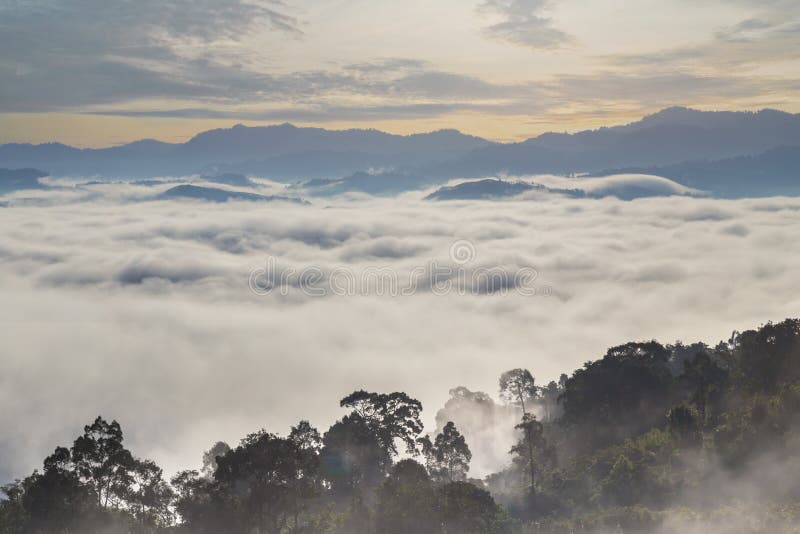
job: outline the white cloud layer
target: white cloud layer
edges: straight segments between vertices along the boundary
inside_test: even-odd
[[[79,202],[62,192],[39,193],[59,200],[52,205],[10,204],[0,210],[0,337],[0,428],[0,480],[29,473],[54,446],[68,443],[97,413],[120,420],[134,452],[158,460],[168,471],[198,465],[202,452],[219,439],[232,442],[261,427],[281,433],[302,417],[324,428],[341,414],[337,400],[354,389],[403,390],[423,401],[428,425],[455,385],[495,393],[497,375],[508,368],[525,366],[544,382],[602,355],[607,347],[631,340],[656,338],[663,342],[704,340],[713,343],[739,329],[797,314],[796,274],[800,256],[800,200],[783,198],[731,201],[673,197],[632,201],[548,199],[499,202],[423,202],[415,195],[394,199],[324,200],[312,206],[254,203],[128,202],[101,185],[95,198]],[[296,290],[287,295],[256,296],[248,288],[249,273],[273,255],[280,267],[319,267],[325,274],[337,268],[389,267],[403,274],[433,259],[448,261],[450,245],[458,238],[475,244],[476,264],[511,269],[528,265],[540,272],[535,284],[552,289],[551,296],[432,295],[428,290],[407,297],[308,297]]]

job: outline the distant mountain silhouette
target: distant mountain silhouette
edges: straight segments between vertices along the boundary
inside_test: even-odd
[[[171,144],[148,139],[105,149],[78,149],[55,143],[38,145],[16,144],[0,145],[0,167],[44,167],[54,176],[98,176],[105,180],[119,178],[131,179],[170,176],[242,174],[292,182],[324,179],[342,182],[328,190],[376,192],[381,195],[408,189],[414,177],[426,186],[443,183],[453,178],[477,178],[502,175],[596,173],[608,169],[645,169],[668,167],[684,161],[715,160],[759,154],[783,146],[800,146],[800,115],[773,110],[754,112],[707,112],[683,108],[669,108],[630,124],[574,133],[548,133],[517,143],[499,144],[451,130],[404,136],[362,129],[336,131],[319,128],[302,128],[287,124],[262,127],[235,126],[201,133],[185,143]],[[761,195],[793,191],[790,176],[772,174],[785,171],[784,166],[755,168],[770,162],[760,159],[748,162],[760,176]],[[718,178],[712,191],[725,191]],[[731,194],[746,189],[731,184]],[[388,183],[397,178],[398,185]]]
[[[39,181],[39,178],[48,176],[48,173],[35,169],[25,168],[23,169],[0,169],[0,194],[3,194],[19,190],[40,189],[47,187]]]
[[[516,196],[522,193],[534,190],[546,191],[546,188],[540,185],[524,182],[518,182],[495,179],[483,179],[485,180],[468,181],[453,186],[441,187],[426,197],[426,200],[465,200],[482,199],[505,198]]]
[[[628,168],[609,170],[597,173],[598,176],[622,173],[644,173],[666,177],[686,186],[710,192],[713,196],[734,198],[782,195],[800,196],[800,146],[775,148],[755,156],[742,156],[712,161],[692,161],[666,166]]]
[[[202,157],[212,152],[219,163],[259,160],[282,155],[315,152],[359,152],[381,156],[405,155],[419,159],[439,160],[448,154],[459,153],[490,144],[487,140],[465,135],[455,130],[442,130],[430,133],[403,136],[386,133],[371,129],[355,129],[335,131],[318,128],[302,128],[287,123],[264,127],[249,127],[238,125],[228,129],[215,129],[197,135],[179,148],[179,153]]]
[[[404,136],[385,133],[374,130],[348,130],[336,131],[317,128],[301,128],[287,124],[265,127],[249,127],[238,125],[231,128],[212,130],[199,134],[184,144],[172,144],[151,140],[144,140],[116,147],[97,149],[79,149],[56,143],[36,145],[24,144],[0,145],[0,165],[10,167],[40,166],[47,168],[54,176],[101,176],[105,178],[143,178],[186,175],[198,173],[215,174],[221,172],[254,173],[269,178],[298,180],[316,176],[339,177],[376,166],[418,166],[460,157],[473,149],[490,145],[489,141],[450,130]]]
[[[161,194],[158,198],[165,199],[185,198],[215,202],[226,202],[230,200],[261,201],[282,201],[296,203],[307,203],[301,199],[279,196],[269,196],[252,193],[215,188],[198,186],[187,184],[183,184],[169,189]]]
[[[433,167],[429,171],[440,176],[461,177],[479,177],[503,172],[513,174],[597,172],[602,169],[641,166],[658,166],[698,159],[713,159],[756,154],[772,148],[800,143],[800,115],[771,110],[755,112],[706,112],[682,108],[669,108],[631,124],[569,134],[547,133],[520,143],[490,146],[475,150],[461,158]]]

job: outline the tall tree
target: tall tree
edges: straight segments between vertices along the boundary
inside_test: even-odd
[[[547,442],[544,435],[544,427],[533,414],[525,414],[522,421],[515,427],[522,432],[522,438],[512,447],[511,452],[515,466],[521,471],[526,472],[529,479],[529,491],[531,496],[536,495],[537,472],[544,466],[553,461],[555,453],[553,448]]]
[[[720,365],[706,352],[698,352],[693,359],[684,360],[684,370],[680,378],[689,388],[692,403],[697,407],[701,429],[706,426],[707,419],[707,408],[712,396],[720,392],[728,377],[727,371]]]
[[[218,459],[218,465],[214,479],[226,493],[238,502],[237,508],[241,511],[243,525],[260,533],[279,534],[287,529],[298,530],[300,518],[309,500],[316,496],[319,490],[317,444],[319,440],[315,430],[305,423],[301,423],[288,438],[282,438],[262,430],[245,437],[239,446]],[[309,438],[316,433],[317,438]]]
[[[541,403],[543,410],[543,421],[550,422],[554,420],[559,414],[559,398],[562,392],[562,388],[554,381],[550,381],[546,386],[539,389],[540,393]]]
[[[385,450],[394,456],[398,452],[394,440],[398,440],[404,443],[408,452],[414,452],[417,438],[424,428],[420,418],[422,404],[401,391],[387,394],[374,393],[358,390],[339,401],[341,406],[351,408],[354,414],[358,415],[373,431]]]
[[[670,352],[656,341],[642,343],[630,343],[609,349],[602,359],[586,363],[583,368],[575,371],[568,381],[560,398],[564,413],[562,419],[570,431],[572,440],[579,452],[586,452],[638,435],[663,422],[665,414],[673,404],[674,380],[669,364]]]
[[[506,402],[521,408],[523,414],[527,414],[531,403],[537,398],[538,392],[535,384],[535,380],[531,373],[526,369],[517,368],[504,372],[499,379],[499,389],[500,397]]]
[[[135,464],[133,456],[123,445],[123,434],[118,421],[107,422],[99,415],[92,424],[84,427],[84,434],[76,439],[71,450],[71,460],[78,475],[93,488],[98,505],[104,508],[118,505],[123,501],[132,482],[131,471]]]
[[[444,483],[465,480],[468,472],[472,454],[464,438],[451,421],[447,423],[441,433],[437,435],[432,442],[428,436],[420,439],[421,446],[431,478],[435,481]]]
[[[378,485],[391,465],[391,455],[374,431],[372,426],[356,413],[346,416],[332,425],[322,438],[322,448],[320,456],[324,477],[330,484],[335,496],[349,496],[353,505],[370,489]]]
[[[216,534],[220,532],[233,531],[237,528],[242,527],[241,520],[234,503],[214,480],[203,476],[196,470],[188,470],[177,473],[171,480],[171,484],[175,492],[174,507],[182,522],[182,530],[196,534]]]
[[[136,460],[131,471],[132,485],[127,496],[127,501],[133,515],[142,531],[151,533],[152,529],[169,526],[174,520],[170,506],[174,496],[173,490],[163,478],[163,470],[150,460]]]
[[[9,496],[9,505],[13,505],[16,513],[13,517],[13,522],[18,530],[7,530],[12,533],[77,531],[88,523],[89,519],[95,519],[98,506],[91,489],[82,483],[72,467],[69,449],[58,447],[44,462],[44,469],[42,473],[36,472],[22,481],[5,487],[3,491]]]
[[[443,534],[498,534],[509,531],[508,520],[502,508],[496,504],[495,500],[489,492],[470,483],[461,481],[457,481],[446,484],[438,489],[439,512]]]
[[[440,530],[437,518],[435,493],[433,485],[424,467],[412,459],[403,459],[393,466],[389,474],[378,490],[378,503],[376,507],[376,531],[387,534],[437,534]]]
[[[745,331],[735,337],[734,352],[740,368],[739,380],[751,390],[776,393],[783,384],[800,381],[800,319],[787,319],[780,323],[768,323],[757,330]]]

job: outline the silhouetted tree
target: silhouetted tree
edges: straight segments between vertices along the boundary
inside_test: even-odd
[[[226,454],[231,450],[230,446],[225,442],[219,441],[212,446],[208,451],[204,452],[202,460],[202,474],[207,477],[212,477],[217,467],[217,458]]]
[[[567,380],[561,400],[564,411],[563,422],[574,431],[573,441],[579,450],[585,451],[604,446],[641,433],[663,422],[664,415],[672,405],[673,377],[668,364],[670,352],[655,341],[644,343],[630,343],[610,349],[602,359],[587,363]]]
[[[461,481],[455,481],[447,484],[438,489],[439,513],[441,520],[443,534],[497,534],[510,531],[510,525],[502,508],[498,506],[489,492],[470,483]]]
[[[117,506],[125,499],[127,491],[132,483],[131,472],[135,464],[133,456],[122,444],[123,434],[120,425],[116,421],[108,422],[98,416],[92,424],[85,426],[83,436],[76,439],[71,450],[71,458],[75,471],[81,479],[92,487],[99,506],[105,508],[111,505]]]
[[[401,392],[387,394],[371,393],[363,390],[359,390],[342,399],[339,404],[343,407],[352,408],[354,414],[358,415],[371,429],[386,451],[393,455],[397,454],[395,440],[399,440],[404,443],[408,452],[414,452],[417,438],[422,431],[423,427],[420,417],[422,406],[420,402]]]
[[[404,459],[393,466],[388,476],[378,490],[378,501],[376,509],[376,531],[387,534],[405,534],[409,533],[432,534],[439,532],[434,487],[424,467],[412,459]]]
[[[552,422],[559,414],[559,398],[562,392],[562,388],[555,381],[551,381],[546,386],[539,389],[539,394],[543,411],[543,422]]]
[[[671,433],[677,442],[683,445],[694,445],[699,443],[701,438],[697,415],[692,409],[683,405],[672,407],[667,416],[668,426]]]
[[[45,459],[43,473],[35,472],[24,480],[4,489],[11,501],[17,508],[17,512],[22,514],[15,519],[18,530],[10,532],[44,532],[77,531],[91,519],[97,519],[99,512],[96,500],[89,487],[82,485],[79,478],[72,468],[69,449],[58,447],[53,454]]]
[[[170,481],[176,495],[173,502],[175,510],[182,520],[181,531],[193,534],[216,534],[220,532],[233,531],[242,526],[232,497],[228,497],[214,480],[203,476],[195,470],[188,470],[177,473]]]
[[[431,478],[437,482],[465,481],[472,455],[472,454],[464,438],[456,428],[454,422],[448,422],[432,443],[428,435],[420,439],[421,446]]]
[[[780,323],[768,323],[757,330],[746,331],[736,336],[734,352],[739,364],[739,377],[741,382],[753,390],[774,393],[785,383],[800,381],[800,319],[788,319]]]
[[[700,427],[704,427],[707,420],[707,407],[713,395],[719,394],[727,379],[728,372],[721,366],[706,352],[698,352],[693,359],[684,360],[684,370],[680,378],[689,389],[692,403],[696,406],[698,410]]]
[[[535,384],[535,380],[531,373],[526,369],[517,368],[504,372],[499,379],[499,387],[500,397],[507,403],[520,407],[524,414],[528,413],[528,408],[531,402],[535,400],[538,396],[538,392]]]
[[[514,427],[521,431],[522,437],[511,449],[514,465],[522,472],[526,472],[529,479],[529,492],[532,497],[536,493],[537,471],[543,466],[551,462],[554,456],[554,450],[548,444],[544,434],[544,427],[533,414],[524,414],[522,422]]]
[[[163,478],[163,470],[150,460],[136,460],[131,471],[132,486],[126,495],[126,499],[140,529],[144,532],[152,532],[152,529],[169,526],[173,523],[173,517],[170,508],[174,495],[171,487]]]
[[[214,476],[216,483],[236,502],[236,506],[242,515],[243,525],[258,532],[279,534],[288,528],[298,529],[302,515],[311,499],[318,495],[320,488],[318,476],[319,462],[317,451],[319,440],[318,434],[306,423],[301,423],[287,439],[264,431],[251,434],[242,440],[239,446],[218,458],[218,466]]]
[[[150,531],[171,525],[170,501],[171,495],[169,487],[161,477],[161,471],[152,461],[136,460],[122,444],[122,431],[116,420],[110,423],[99,417],[84,429],[84,434],[76,439],[72,448],[59,447],[45,459],[42,473],[36,472],[25,479],[5,488],[10,504],[3,504],[0,519],[10,510],[16,511],[12,522],[15,530],[8,528],[0,532],[42,533],[83,532],[123,533],[140,530]]]
[[[332,491],[337,495],[350,497],[355,501],[361,498],[368,489],[378,485],[391,465],[391,455],[375,432],[373,426],[357,413],[353,413],[332,425],[322,438],[322,448],[320,458],[324,478],[329,481]]]

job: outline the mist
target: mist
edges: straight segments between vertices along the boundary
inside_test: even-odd
[[[457,385],[496,395],[498,374],[511,367],[528,367],[541,385],[603,354],[608,347],[633,339],[705,341],[713,345],[736,329],[792,315],[798,308],[795,273],[800,257],[798,199],[724,200],[676,197],[632,200],[547,198],[524,200],[430,203],[413,194],[387,199],[355,196],[314,201],[312,205],[247,202],[146,201],[136,186],[100,185],[80,193],[67,189],[15,195],[0,212],[0,285],[3,289],[2,323],[2,427],[13,430],[0,437],[0,480],[28,474],[47,453],[99,413],[123,421],[130,446],[171,472],[200,465],[202,451],[221,439],[232,443],[256,427],[284,433],[300,416],[323,428],[342,415],[336,401],[351,390],[406,391],[423,402],[426,429],[436,429],[435,415]],[[459,239],[474,246],[470,266],[536,270],[534,296],[512,290],[503,296],[477,292],[438,294],[422,285],[409,295],[309,295],[295,286],[263,296],[249,287],[251,273],[273,257],[281,269],[318,268],[326,278],[336,269],[388,268],[408,280],[413,270],[434,260],[452,266],[451,247]],[[493,451],[485,438],[476,450],[475,476],[503,467],[509,440],[499,436]]]

